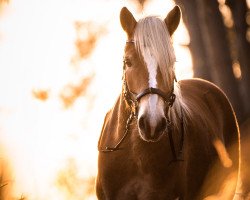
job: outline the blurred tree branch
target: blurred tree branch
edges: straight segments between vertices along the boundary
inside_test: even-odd
[[[99,26],[93,22],[86,22],[76,21],[75,24],[76,36],[75,45],[76,49],[76,53],[72,58],[71,62],[74,66],[75,65],[81,61],[81,60],[86,59],[91,55],[95,47],[98,40],[105,32],[106,31],[104,27],[103,26]]]
[[[65,108],[68,108],[73,105],[76,100],[80,97],[85,95],[88,87],[92,80],[94,76],[95,75],[91,75],[89,76],[83,77],[78,84],[69,84],[64,87],[60,95],[60,97],[63,103]]]

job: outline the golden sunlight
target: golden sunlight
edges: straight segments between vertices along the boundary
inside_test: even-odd
[[[9,188],[9,195],[14,199],[83,199],[95,199],[94,188],[95,176],[97,172],[97,143],[105,114],[115,101],[121,90],[122,60],[124,43],[126,39],[119,23],[119,11],[124,6],[128,6],[138,18],[144,15],[153,14],[159,15],[164,17],[173,6],[172,1],[160,0],[148,1],[144,8],[143,13],[139,13],[137,8],[132,1],[112,0],[108,1],[98,0],[89,1],[85,0],[65,1],[55,0],[51,1],[31,0],[10,0],[5,6],[0,9],[0,90],[0,120],[1,159],[9,166],[1,170],[9,174],[5,178],[3,187]],[[178,79],[192,77],[192,62],[188,48],[184,47],[189,41],[187,32],[182,22],[174,37],[177,60],[176,67]]]

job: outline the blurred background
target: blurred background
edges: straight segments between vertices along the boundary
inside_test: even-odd
[[[0,199],[29,200],[42,200],[46,199],[75,200],[81,199],[92,200],[96,199],[94,190],[95,178],[97,171],[97,143],[105,114],[114,103],[121,90],[122,65],[123,49],[127,38],[120,27],[119,16],[120,9],[126,5],[137,19],[147,15],[158,15],[164,17],[176,3],[181,7],[183,14],[181,23],[173,37],[177,61],[175,65],[178,79],[197,77],[203,78],[213,82],[222,88],[229,98],[235,110],[242,132],[243,154],[243,186],[245,191],[249,192],[250,185],[249,180],[250,175],[248,167],[250,163],[248,156],[250,139],[250,16],[249,8],[250,1],[240,0],[195,0],[191,1],[181,0],[62,0],[0,0]]]

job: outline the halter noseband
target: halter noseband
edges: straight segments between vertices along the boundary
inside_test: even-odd
[[[154,88],[150,87],[151,88],[148,88],[143,91],[136,96],[136,100],[138,101],[143,97],[149,94],[156,94],[163,98],[165,102],[170,102],[168,103],[172,105],[175,98],[175,96],[173,92],[173,88],[170,93],[166,94],[159,89],[158,88]]]

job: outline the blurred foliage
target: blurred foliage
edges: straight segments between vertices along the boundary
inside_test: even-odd
[[[12,186],[11,175],[10,169],[8,164],[6,160],[2,157],[0,157],[0,200],[5,200],[10,199]],[[3,152],[1,152],[1,156],[3,156]]]
[[[72,56],[71,63],[73,66],[77,66],[81,64],[81,61],[89,58],[93,52],[99,39],[106,33],[106,28],[102,25],[100,25],[94,22],[90,21],[85,22],[81,21],[77,21],[73,24],[76,32],[75,47],[75,54]],[[78,98],[86,95],[86,92],[94,76],[94,75],[93,71],[92,74],[84,75],[81,79],[78,84],[72,84],[70,83],[65,86],[62,90],[60,94],[60,98],[62,101],[65,108],[67,108],[71,107]],[[83,67],[87,67],[85,66],[80,66]]]
[[[105,34],[105,28],[96,24],[96,23],[90,21],[86,22],[77,21],[73,24],[76,31],[75,49],[76,49],[75,55],[72,56],[71,63],[74,66],[78,66],[82,60],[89,58],[94,50],[97,43],[101,36],[101,35]],[[59,95],[60,100],[63,102],[64,108],[70,108],[78,98],[86,95],[86,91],[92,80],[94,76],[93,72],[90,74],[85,74],[77,84],[67,83],[62,89]],[[49,98],[49,89],[32,89],[32,96],[37,99],[44,102]],[[87,67],[85,66],[80,66],[81,67]]]
[[[57,187],[62,191],[63,191],[67,198],[68,199],[80,200],[85,199],[89,196],[91,196],[95,194],[94,189],[95,181],[95,177],[83,178],[79,175],[79,171],[76,164],[75,160],[71,158],[66,163],[66,164],[65,168],[61,170],[58,174],[56,182]]]
[[[27,200],[29,199],[24,196],[24,195],[20,195],[22,196],[17,200]]]
[[[33,89],[32,92],[33,97],[41,101],[46,101],[49,97],[49,91],[45,89]]]
[[[60,98],[62,101],[65,108],[68,108],[73,105],[76,100],[80,97],[85,95],[89,85],[90,84],[92,80],[94,75],[93,74],[82,78],[79,83],[74,85],[75,84],[69,84],[65,86],[60,94]]]
[[[9,0],[0,0],[0,14],[2,14],[5,9],[6,5],[11,1]]]
[[[74,25],[75,26],[76,34],[75,46],[76,48],[76,53],[72,58],[71,62],[74,66],[75,65],[83,59],[87,59],[90,56],[94,49],[98,40],[100,39],[101,35],[105,34],[106,30],[103,26],[100,26],[96,24],[93,22],[87,21],[89,22],[76,21]]]
[[[1,6],[3,6],[5,4],[10,2],[10,0],[0,0],[0,12],[1,10]]]
[[[139,13],[140,12],[143,10],[146,3],[147,2],[149,1],[147,0],[130,0],[130,2],[136,5],[138,9]]]

